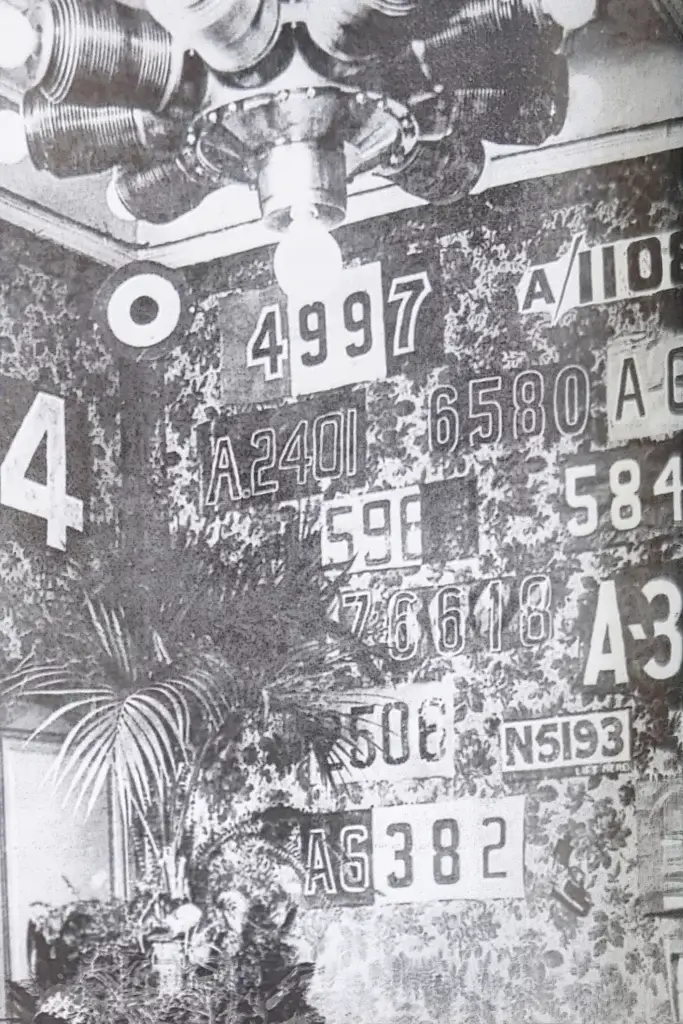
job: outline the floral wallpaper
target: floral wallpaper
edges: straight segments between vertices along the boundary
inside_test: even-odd
[[[453,697],[453,765],[448,777],[357,781],[335,794],[294,789],[277,795],[308,811],[346,811],[467,799],[524,796],[524,898],[439,900],[341,907],[330,899],[301,913],[298,935],[304,956],[316,960],[315,1002],[330,1024],[372,1020],[379,1024],[576,1024],[662,1024],[673,1019],[665,938],[676,926],[644,914],[639,897],[636,797],[640,780],[680,776],[682,755],[680,677],[655,680],[642,670],[642,655],[636,655],[627,685],[585,685],[591,613],[600,581],[615,579],[645,581],[683,556],[679,526],[660,527],[650,518],[615,537],[596,526],[596,537],[583,543],[569,532],[562,483],[566,466],[593,454],[600,466],[618,446],[609,436],[606,403],[608,353],[620,339],[636,337],[646,347],[677,328],[678,295],[674,289],[571,309],[555,325],[546,314],[520,314],[517,289],[529,267],[550,263],[569,251],[576,234],[589,246],[673,231],[683,226],[680,167],[676,157],[665,155],[517,185],[449,207],[411,211],[338,231],[348,265],[435,252],[439,273],[442,309],[435,329],[444,348],[438,364],[420,364],[359,387],[367,398],[366,491],[474,479],[474,549],[452,515],[433,553],[416,569],[357,572],[350,586],[373,594],[368,634],[385,636],[387,595],[400,588],[425,588],[542,573],[553,581],[552,640],[542,645],[471,644],[458,654],[440,653],[422,637],[413,656],[394,664],[393,679],[400,683],[435,683]],[[267,516],[255,504],[228,511],[202,503],[201,426],[262,401],[275,410],[284,401],[226,392],[231,351],[245,340],[260,302],[272,301],[271,252],[263,251],[187,271],[199,305],[190,338],[175,350],[165,372],[166,421],[164,459],[171,519],[196,530],[209,524],[214,540],[238,556],[242,545],[254,539]],[[590,422],[582,434],[547,431],[439,453],[429,443],[430,395],[436,386],[535,369],[549,382],[562,366],[579,364],[590,382]],[[501,732],[508,721],[618,712],[627,707],[632,715],[632,754],[627,771],[505,773]],[[559,852],[580,868],[585,904],[580,912],[555,897]],[[344,494],[349,482],[335,481],[332,494]]]

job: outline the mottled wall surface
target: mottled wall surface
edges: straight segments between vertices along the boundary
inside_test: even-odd
[[[430,900],[391,904],[375,900],[354,908],[328,904],[303,914],[301,942],[317,963],[315,998],[331,1024],[372,1020],[378,1024],[621,1024],[671,1021],[665,938],[676,927],[643,914],[637,860],[636,795],[640,779],[680,774],[680,668],[657,624],[669,614],[651,587],[654,613],[628,618],[649,582],[677,569],[671,560],[682,556],[679,516],[665,503],[680,491],[680,480],[664,478],[656,501],[652,466],[677,454],[670,423],[651,441],[646,423],[634,441],[617,442],[607,423],[607,365],[618,345],[633,345],[644,358],[674,332],[680,317],[676,288],[570,310],[555,324],[543,312],[521,315],[516,291],[528,269],[567,256],[578,233],[588,246],[672,231],[683,226],[679,159],[663,156],[554,179],[525,183],[447,208],[411,212],[338,232],[348,261],[391,263],[436,256],[443,308],[436,329],[445,346],[438,365],[416,364],[383,380],[357,386],[367,399],[366,479],[361,491],[458,481],[432,527],[438,538],[419,567],[355,574],[352,587],[371,591],[376,634],[386,631],[386,595],[400,589],[416,593],[444,584],[474,588],[493,578],[513,583],[541,573],[553,583],[549,628],[539,627],[544,642],[471,642],[459,653],[438,652],[418,621],[413,655],[396,664],[397,678],[410,683],[436,683],[453,701],[453,762],[447,777],[358,782],[337,798],[315,796],[319,810],[389,807],[476,798],[524,797],[523,898]],[[166,466],[173,519],[198,526],[211,516],[221,542],[236,550],[262,512],[246,500],[205,508],[197,428],[269,395],[265,385],[231,394],[236,346],[245,345],[261,305],[274,301],[269,252],[192,271],[200,302],[191,340],[175,352],[166,376]],[[502,724],[505,720],[593,713],[605,716],[628,707],[633,719],[631,770],[560,774],[551,766],[521,778],[503,777]],[[462,419],[463,440],[449,453],[435,452],[429,442],[429,396],[439,384],[467,394],[467,380],[514,376],[533,369],[545,387],[543,427],[531,415],[513,436],[511,383],[502,385],[504,430],[486,444],[487,419]],[[549,398],[561,369],[578,365],[590,393],[590,412],[581,431],[561,430]],[[595,481],[578,488],[599,495],[601,518],[589,535],[567,527],[573,514],[564,497],[566,467],[582,461],[596,465]],[[615,506],[610,522],[609,466],[617,457],[635,460],[643,477],[641,514]],[[589,666],[600,580],[623,602],[623,631],[599,633],[596,651],[608,660]],[[552,894],[564,885],[559,842],[582,873],[585,917]],[[335,480],[325,498],[358,488],[353,481]],[[614,489],[627,484],[630,468],[614,471]],[[661,383],[645,396],[656,405],[665,401]],[[627,679],[614,659],[622,636]],[[519,608],[505,627],[519,636]],[[641,276],[650,274],[652,253],[639,265]],[[674,608],[668,640],[678,644]]]
[[[45,518],[7,507],[8,486],[0,494],[0,658],[6,664],[26,655],[45,634],[45,615],[58,588],[69,598],[72,588],[66,583],[70,560],[82,565],[98,561],[114,538],[119,506],[119,391],[117,367],[108,350],[95,335],[91,313],[94,292],[106,275],[103,269],[4,223],[0,229],[0,452],[3,460],[39,393],[64,400],[67,495],[83,502],[83,531],[67,528],[65,551],[49,545]],[[47,455],[45,440],[35,428],[29,428],[28,447],[39,443],[26,474],[29,479],[45,486],[47,466],[54,468],[61,461],[58,454]],[[63,418],[58,409],[55,422],[58,436]]]

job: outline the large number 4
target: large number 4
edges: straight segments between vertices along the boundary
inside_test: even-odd
[[[283,378],[283,363],[287,358],[287,340],[284,334],[282,319],[282,312],[279,304],[273,304],[262,308],[255,328],[247,344],[246,357],[247,367],[254,368],[263,367],[266,381]]]
[[[83,532],[83,501],[67,495],[67,464],[64,399],[41,392],[36,396],[14,438],[0,467],[0,498],[3,505],[45,520],[47,524],[47,545],[62,551],[66,549],[67,527]],[[28,479],[27,474],[32,461],[44,438],[46,439],[46,484]]]
[[[396,277],[392,281],[388,297],[388,302],[400,302],[396,320],[393,342],[393,353],[396,357],[415,353],[416,330],[418,315],[425,300],[433,290],[426,270],[415,274]]]

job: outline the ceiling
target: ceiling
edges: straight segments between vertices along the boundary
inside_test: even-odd
[[[568,115],[562,132],[537,149],[487,146],[487,165],[473,192],[480,192],[513,182],[683,147],[683,5],[677,0],[621,0],[601,4],[608,21],[591,23],[569,38],[570,94]],[[152,259],[171,267],[187,266],[275,241],[260,224],[257,194],[241,184],[226,187],[208,197],[195,211],[165,226],[117,221],[104,201],[109,174],[64,181],[34,170],[27,160],[18,165],[0,167],[0,217],[107,265],[120,266],[136,259]],[[358,221],[422,203],[384,180],[367,174],[351,184],[348,221]],[[0,80],[0,104],[17,107],[21,94],[21,73],[4,73]],[[675,11],[666,22],[654,8],[665,4]],[[9,0],[23,10],[29,0]],[[133,6],[144,6],[144,0],[126,0]]]

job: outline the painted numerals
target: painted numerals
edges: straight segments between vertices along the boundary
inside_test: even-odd
[[[624,543],[633,537],[634,531],[641,531],[649,538],[677,533],[683,528],[683,469],[680,443],[674,441],[655,445],[635,444],[628,447],[595,454],[590,457],[570,460],[561,467],[562,511],[565,528],[575,547],[592,549]]]
[[[554,610],[552,581],[546,574],[536,573],[519,578],[507,578],[453,584],[432,588],[405,589],[393,592],[382,609],[386,622],[386,642],[391,657],[397,661],[410,661],[417,656],[452,656],[481,650],[492,654],[520,648],[537,648],[552,638]],[[348,590],[340,596],[346,624],[357,634],[366,628],[372,604],[372,592]]]
[[[591,419],[591,382],[587,369],[577,364],[554,369],[526,369],[515,372],[511,371],[438,385],[428,394],[428,419],[429,449],[436,455],[460,454],[494,444],[517,445],[535,437],[554,440],[561,436],[579,437],[586,431]]]
[[[564,313],[573,308],[638,298],[683,285],[683,231],[677,230],[661,234],[636,237],[596,246],[588,246],[584,235],[575,235],[567,251],[549,264],[533,266],[526,271],[517,291],[520,312],[524,314],[545,313],[550,315],[554,323],[558,323]]]
[[[681,680],[683,662],[683,562],[674,561],[659,568],[635,568],[611,578],[590,582],[579,608],[578,625],[582,640],[582,661],[581,678],[585,687],[607,690],[646,682],[675,683]]]
[[[347,392],[339,395],[328,394],[317,399],[276,409],[224,417],[213,424],[204,424],[198,430],[205,507],[218,507],[262,500],[281,501],[321,491],[328,481],[348,481],[354,484],[363,483],[365,475],[365,444],[366,424],[364,395],[357,392]]]
[[[478,530],[476,520],[476,491],[474,477],[463,477],[427,485],[364,493],[354,493],[322,503],[321,522],[321,547],[323,564],[330,569],[349,566],[352,572],[418,568],[424,561],[441,560],[445,554],[460,560],[475,557],[478,547]]]
[[[87,428],[80,416],[78,424],[67,423],[73,416],[63,398],[41,391],[36,393],[19,382],[3,377],[0,381],[0,449],[2,456],[0,464],[0,505],[44,522],[44,542],[51,549],[66,551],[69,530],[82,534],[84,527],[84,501],[70,493],[70,485],[74,483],[83,494],[87,468],[79,457],[86,453],[67,449],[67,433],[75,439],[87,437]]]
[[[610,444],[618,444],[625,441],[671,435],[683,429],[683,345],[680,333],[662,330],[656,340],[646,336],[616,339],[608,345],[606,377],[608,436]]]
[[[341,904],[377,903],[425,903],[437,901],[524,898],[524,797],[505,797],[491,800],[464,799],[455,801],[377,808],[347,816],[341,814],[318,816],[305,823],[302,830],[302,849],[305,872],[304,893],[310,900],[325,898]],[[367,881],[364,893],[360,889],[360,879]],[[350,884],[359,886],[354,892],[347,891]]]
[[[629,708],[599,712],[588,712],[580,715],[556,716],[541,719],[505,721],[501,728],[501,750],[503,775],[511,778],[535,776],[577,774],[591,774],[601,771],[615,772],[629,770],[631,760],[631,729]]]
[[[445,684],[434,684],[409,684],[383,695],[375,692],[350,694],[344,702],[344,746],[349,752],[344,781],[369,781],[410,779],[453,776],[454,711],[453,692]]]
[[[223,333],[223,365],[224,401],[241,402],[246,392],[253,401],[318,393],[348,385],[380,380],[398,372],[405,373],[443,362],[443,323],[439,263],[436,251],[414,255],[368,263],[343,270],[338,288],[323,299],[313,296],[306,302],[286,303],[275,289],[263,296],[252,292],[223,300],[219,312]]]

